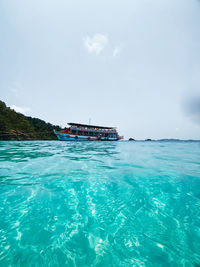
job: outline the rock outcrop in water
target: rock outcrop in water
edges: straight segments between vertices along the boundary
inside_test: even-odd
[[[53,129],[60,130],[62,129],[58,126],[53,125],[37,118],[34,118],[26,116],[20,113],[18,113],[6,106],[5,102],[0,101],[0,140],[57,140],[57,138],[53,132]]]

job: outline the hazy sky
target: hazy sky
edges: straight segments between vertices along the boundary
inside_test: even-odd
[[[117,126],[121,135],[138,139],[149,138],[167,138],[200,139],[200,101],[196,101],[200,94],[200,1],[194,0],[67,0],[0,0],[0,97],[6,104],[23,113],[57,124],[64,126],[69,122],[87,123],[91,117],[91,123],[109,126]],[[189,108],[193,105],[193,98],[197,109]]]

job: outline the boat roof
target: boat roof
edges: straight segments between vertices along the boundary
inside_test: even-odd
[[[109,127],[101,126],[91,125],[76,123],[68,123],[68,125],[72,126],[83,127],[92,128],[107,129],[114,129],[117,127]]]

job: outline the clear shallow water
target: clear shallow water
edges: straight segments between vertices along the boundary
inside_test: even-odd
[[[200,266],[200,142],[57,142],[42,142],[0,142],[0,266],[131,266]]]

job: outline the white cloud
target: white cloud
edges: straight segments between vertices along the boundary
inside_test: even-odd
[[[115,57],[120,53],[120,49],[116,47],[115,49],[114,47],[113,53],[114,58]]]
[[[122,44],[121,44],[117,46],[113,49],[113,57],[114,57],[118,56],[121,52],[122,48]]]
[[[15,105],[11,105],[13,106],[9,107],[17,112],[21,113],[26,115],[31,111],[30,108],[26,107],[20,107]]]
[[[95,53],[97,55],[105,48],[108,43],[108,39],[106,35],[100,34],[95,34],[93,37],[87,36],[84,38],[84,44],[87,49],[89,53]]]

